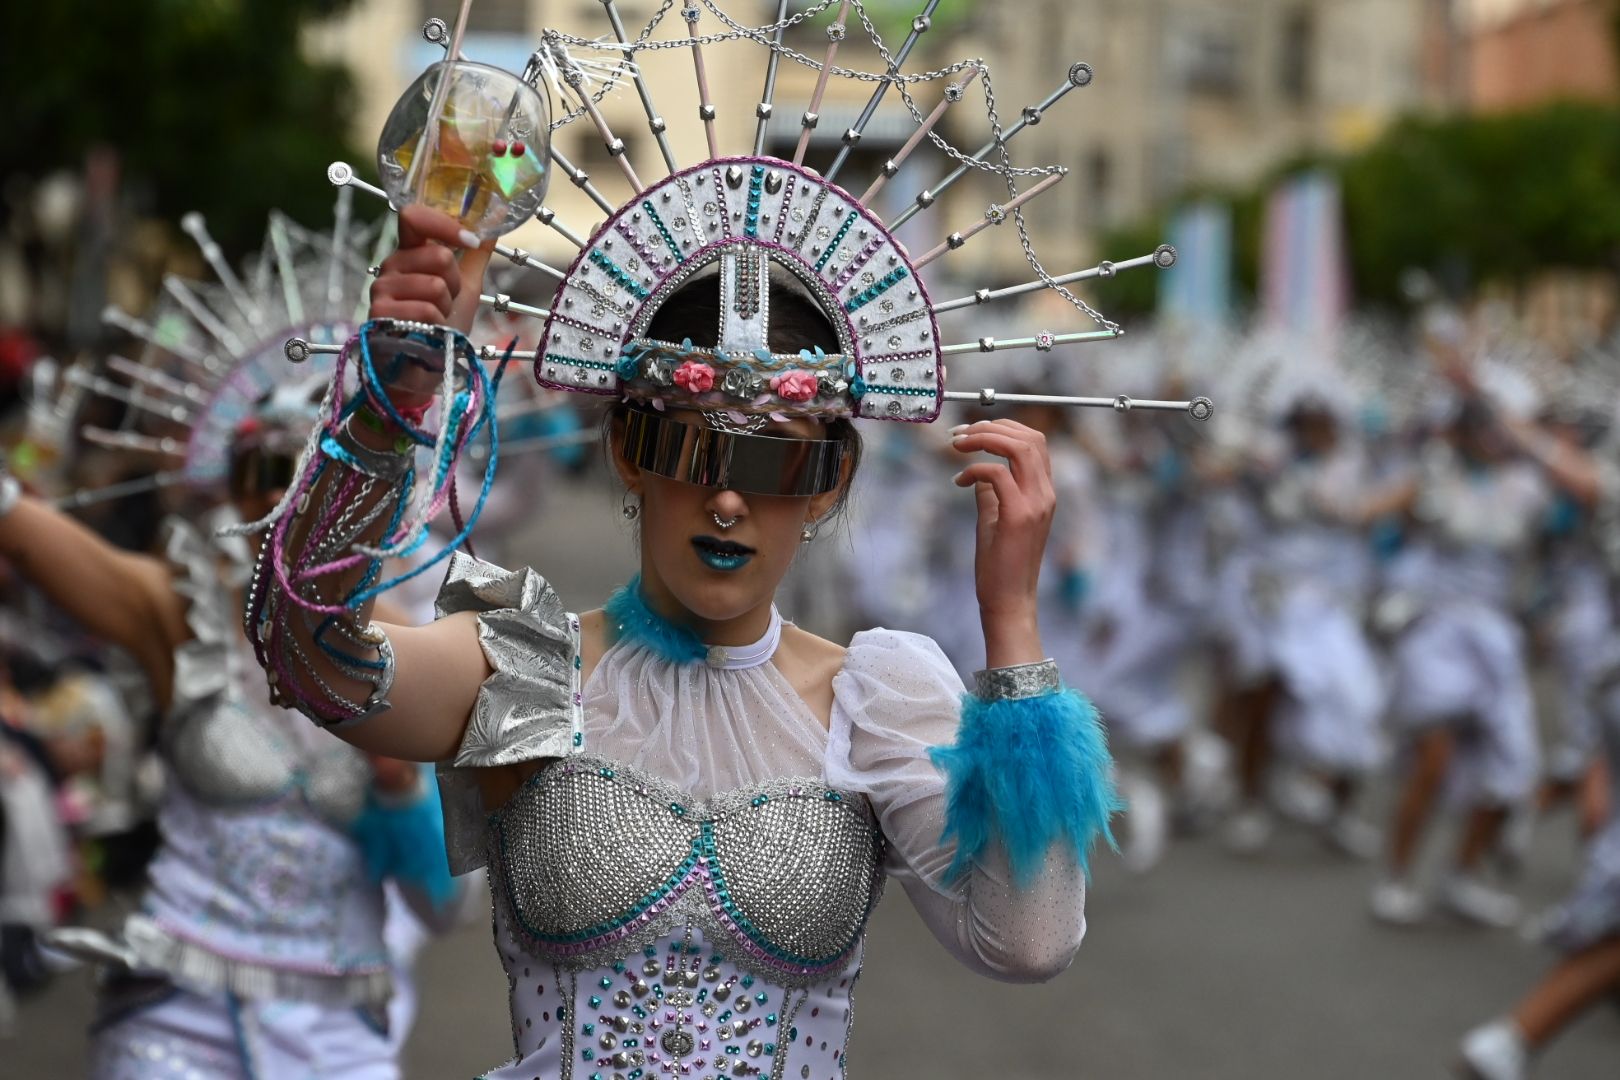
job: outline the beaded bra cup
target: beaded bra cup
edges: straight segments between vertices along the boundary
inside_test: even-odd
[[[666,782],[604,758],[582,755],[554,761],[535,775],[491,820],[489,840],[496,898],[517,941],[534,957],[576,971],[605,966],[685,925],[701,930],[712,944],[733,943],[736,965],[784,986],[810,986],[842,966],[856,947],[881,892],[884,839],[866,801],[812,779],[776,779],[702,800],[690,798]]]

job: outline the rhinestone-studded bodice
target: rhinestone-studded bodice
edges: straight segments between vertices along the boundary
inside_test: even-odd
[[[610,964],[681,926],[695,928],[739,966],[786,986],[807,986],[842,966],[856,946],[881,886],[882,835],[864,799],[843,794],[814,779],[781,779],[703,800],[688,799],[673,786],[605,759],[580,755],[551,763],[535,776],[492,821],[490,839],[496,891],[516,938],[533,957],[577,970]]]

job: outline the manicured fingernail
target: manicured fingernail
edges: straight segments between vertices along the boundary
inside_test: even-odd
[[[971,424],[964,423],[951,428],[949,433],[954,436],[959,435],[966,431],[971,425]]]
[[[965,474],[966,470],[957,473],[952,479],[953,484],[959,485],[962,479]]]
[[[481,244],[479,237],[471,231],[463,228],[458,235],[458,239],[463,246],[472,249],[478,248]]]

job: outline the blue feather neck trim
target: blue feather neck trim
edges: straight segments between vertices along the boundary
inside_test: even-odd
[[[612,594],[604,606],[604,611],[616,628],[617,638],[645,648],[666,661],[677,664],[690,664],[706,661],[708,648],[693,630],[667,620],[648,606],[641,593],[641,579],[639,574]]]

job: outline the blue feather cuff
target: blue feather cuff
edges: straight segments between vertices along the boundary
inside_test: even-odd
[[[1117,850],[1108,819],[1123,807],[1114,790],[1111,759],[1099,717],[1090,701],[1072,689],[1031,698],[989,701],[965,694],[957,744],[932,748],[929,756],[947,778],[947,811],[942,843],[954,838],[957,846],[946,880],[958,881],[994,840],[1004,845],[1016,885],[1027,888],[1037,877],[1051,845],[1058,842],[1072,849],[1079,865],[1089,872],[1089,849],[1099,835]]]
[[[403,806],[385,805],[373,792],[364,811],[350,826],[350,833],[360,848],[372,880],[378,882],[391,878],[403,885],[416,888],[441,909],[456,896],[456,885],[450,873],[444,837],[444,820],[438,787],[430,775],[423,776],[422,796]]]

